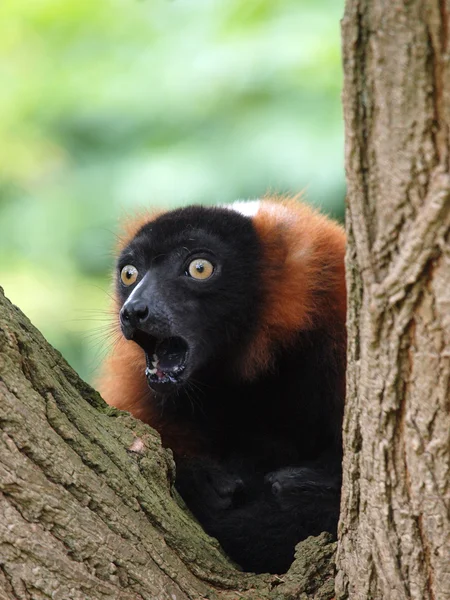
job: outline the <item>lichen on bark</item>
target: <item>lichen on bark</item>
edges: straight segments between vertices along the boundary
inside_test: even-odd
[[[332,596],[335,545],[324,535],[306,540],[299,545],[293,566],[285,576],[257,575],[241,572],[227,559],[216,540],[208,537],[187,510],[173,487],[175,469],[171,452],[162,448],[158,434],[146,425],[105,404],[98,393],[80,379],[57,351],[50,346],[24,315],[5,298],[0,287],[0,598],[98,600],[102,598],[167,600],[212,599],[284,600],[296,597],[329,600]]]

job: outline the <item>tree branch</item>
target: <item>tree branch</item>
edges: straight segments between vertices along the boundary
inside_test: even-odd
[[[131,600],[143,598],[179,600],[207,598],[262,599],[313,598],[327,600],[333,596],[333,559],[335,544],[330,544],[326,534],[299,544],[296,561],[285,577],[242,573],[229,562],[216,541],[206,535],[184,506],[173,487],[174,465],[171,452],[162,448],[158,434],[129,415],[107,406],[96,392],[83,382],[18,309],[6,300],[0,287],[0,423],[2,431],[0,457],[0,591],[4,589],[7,598],[56,598],[87,599],[116,598]]]

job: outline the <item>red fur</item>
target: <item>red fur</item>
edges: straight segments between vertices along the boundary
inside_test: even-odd
[[[264,303],[260,329],[246,352],[242,376],[251,379],[270,367],[273,356],[273,349],[280,344],[289,344],[293,337],[298,331],[311,329],[319,323],[332,326],[336,319],[340,322],[345,320],[346,296],[344,264],[345,246],[345,234],[342,227],[296,199],[268,199],[262,201],[260,208],[253,221],[262,243],[264,251],[264,266],[263,285]],[[326,295],[316,293],[320,291],[327,291]],[[323,265],[327,265],[326,273]]]

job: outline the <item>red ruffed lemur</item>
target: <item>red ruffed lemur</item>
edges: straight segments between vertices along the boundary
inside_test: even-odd
[[[341,473],[341,426],[345,393],[346,297],[344,270],[345,235],[341,227],[299,201],[269,198],[219,207],[190,206],[155,215],[132,226],[119,252],[116,274],[117,312],[124,338],[105,365],[99,389],[108,403],[131,413],[160,431],[163,445],[173,450],[177,471],[175,487],[206,531],[218,539],[227,554],[246,571],[280,573],[286,571],[293,559],[296,542],[327,530],[335,535],[339,512]]]

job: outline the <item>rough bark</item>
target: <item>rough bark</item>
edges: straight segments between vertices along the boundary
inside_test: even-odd
[[[347,402],[344,429],[344,478],[336,584],[337,598],[388,600],[442,600],[450,598],[449,484],[450,452],[449,382],[450,372],[450,169],[449,165],[450,93],[449,0],[348,0],[342,26],[345,80],[343,93],[346,134],[346,165],[348,185],[347,223],[349,242],[347,259],[348,285],[351,299],[348,321],[349,352]]]
[[[329,600],[333,594],[333,561],[335,546],[326,535],[306,540],[297,547],[297,558],[286,576],[254,575],[238,571],[223,554],[217,542],[206,535],[185,508],[173,488],[174,466],[171,453],[161,447],[159,437],[152,429],[128,415],[107,406],[96,392],[83,382],[61,357],[32,326],[23,314],[6,300],[0,287],[0,599],[53,600],[147,599],[155,600],[220,599],[276,600],[301,599]]]

